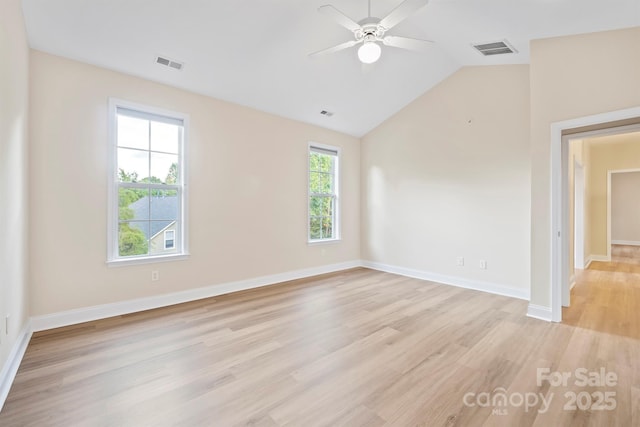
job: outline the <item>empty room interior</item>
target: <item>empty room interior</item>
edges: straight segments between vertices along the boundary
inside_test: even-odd
[[[0,426],[640,426],[640,0],[473,0],[147,1],[1,0],[0,15]]]

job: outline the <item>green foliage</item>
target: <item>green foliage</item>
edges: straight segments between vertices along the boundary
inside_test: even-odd
[[[316,218],[312,217],[310,220],[310,239],[315,240],[315,239],[332,238],[334,237],[333,232],[332,221],[332,217],[320,217]]]
[[[333,197],[318,197],[312,196],[310,199],[310,216],[332,216],[333,211],[332,207],[333,203]]]
[[[164,182],[160,179],[154,176],[150,176],[152,177],[147,177],[139,181],[142,183],[149,183],[160,184],[164,184]]]
[[[313,152],[309,154],[309,183],[311,196],[309,202],[310,215],[309,232],[310,239],[334,238],[332,221],[333,217],[333,188],[334,156]]]
[[[332,221],[334,208],[333,205],[333,198],[328,196],[322,196],[316,197],[314,196],[310,198],[310,238],[312,239],[333,238],[333,232]]]
[[[119,220],[130,220],[134,218],[134,214],[133,210],[127,207],[119,207]]]
[[[334,160],[333,156],[317,153],[310,153],[309,158],[309,168],[310,172],[309,177],[310,191],[314,194],[331,194],[333,191],[333,164]]]
[[[334,157],[330,155],[312,152],[309,154],[310,170],[313,171],[324,172],[328,173],[332,172],[333,167],[333,163]]]
[[[165,181],[167,185],[168,184],[172,185],[177,183],[178,181],[178,167],[177,163],[172,163]]]
[[[136,171],[129,173],[125,172],[122,168],[119,168],[119,178],[120,182],[130,182],[134,183],[138,181],[138,175]]]
[[[119,208],[125,208],[143,197],[148,195],[148,190],[135,188],[119,187]]]
[[[121,223],[119,229],[119,252],[120,256],[124,256],[143,255],[148,253],[148,243],[142,231],[125,223]],[[119,189],[119,220],[130,220],[134,219],[134,211],[128,206],[149,194],[149,190],[145,189],[121,187]],[[124,172],[120,170],[121,174]]]
[[[143,255],[148,253],[148,243],[143,232],[137,228],[133,228],[127,224],[120,224],[119,231],[119,252],[120,256],[124,256]]]

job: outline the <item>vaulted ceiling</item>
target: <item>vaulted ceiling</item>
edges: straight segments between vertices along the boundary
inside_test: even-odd
[[[533,39],[640,26],[640,0],[434,0],[394,28],[388,33],[435,41],[430,49],[423,53],[384,47],[381,59],[375,64],[365,66],[358,61],[355,48],[311,59],[309,53],[349,40],[353,34],[316,11],[320,5],[330,3],[357,22],[367,16],[367,0],[22,0],[30,47],[47,52],[137,76],[357,136],[363,135],[461,67],[469,65],[519,64],[529,62],[529,42]],[[503,56],[485,57],[473,49],[471,44],[507,39],[519,52]],[[371,0],[371,15],[382,18],[402,0]],[[178,71],[154,63],[158,54],[185,63],[183,70]],[[320,110],[334,112],[332,118],[321,115]]]

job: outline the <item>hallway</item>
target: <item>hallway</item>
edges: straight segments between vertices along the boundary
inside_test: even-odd
[[[593,261],[587,270],[576,270],[576,285],[571,292],[571,306],[563,309],[563,323],[584,328],[617,335],[640,339],[640,246],[612,245],[612,262]]]

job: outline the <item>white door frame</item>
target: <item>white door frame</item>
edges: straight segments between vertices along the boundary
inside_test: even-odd
[[[584,269],[585,265],[584,241],[585,227],[584,221],[585,215],[585,177],[584,166],[576,160],[574,160],[574,261],[574,268]]]
[[[550,291],[551,295],[551,320],[559,323],[562,319],[562,290],[563,286],[569,287],[568,268],[569,239],[564,237],[568,228],[568,204],[566,195],[568,184],[567,169],[567,137],[562,135],[564,131],[575,129],[587,126],[602,125],[612,122],[640,117],[640,107],[608,112],[574,119],[552,123],[550,127],[551,133],[551,225],[550,233],[551,239],[550,249],[551,263]],[[622,127],[614,129],[608,129],[612,134],[621,132]],[[606,130],[592,132],[588,134],[605,134]],[[577,139],[578,135],[571,135],[572,139]],[[587,133],[581,134],[583,138]]]

